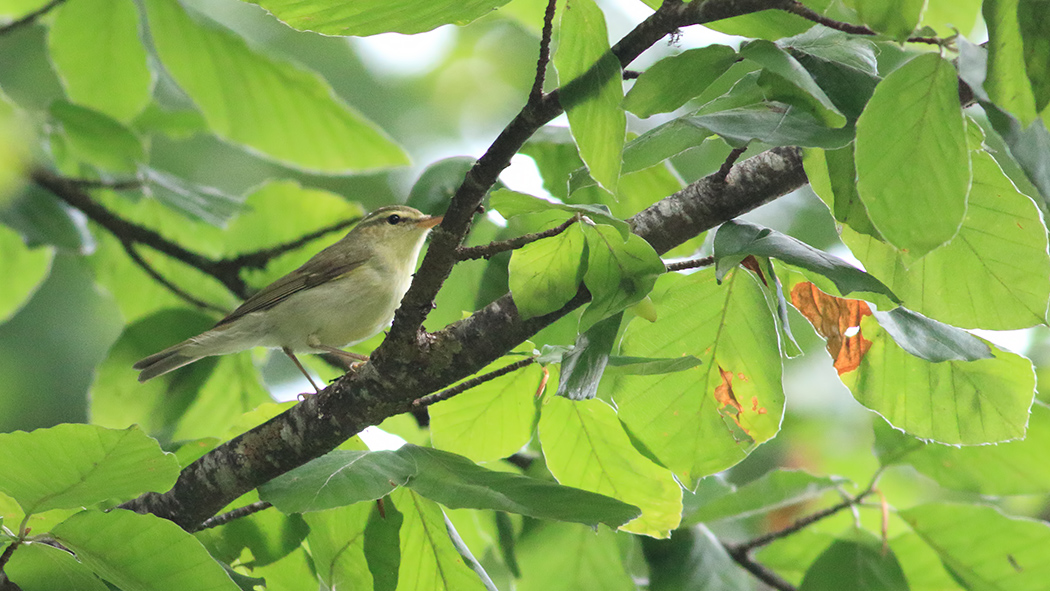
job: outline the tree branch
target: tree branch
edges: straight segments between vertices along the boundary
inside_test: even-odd
[[[548,0],[544,18],[544,22],[540,45],[539,55],[533,87],[530,92],[528,103],[532,104],[540,101],[543,97],[543,88],[546,70],[549,63],[550,55],[550,45],[552,34],[556,5],[556,0]]]
[[[201,524],[200,529],[207,529],[220,526],[235,520],[272,507],[271,503],[264,501],[258,501],[248,505],[234,509],[206,520]]]
[[[535,241],[555,236],[563,232],[579,220],[579,216],[574,216],[565,222],[553,228],[540,232],[528,234],[502,241],[497,241],[484,245],[472,247],[458,247],[456,254],[459,260],[474,260],[482,258],[488,259],[498,253],[516,249]]]
[[[525,367],[535,362],[535,357],[528,357],[488,373],[464,381],[457,385],[427,396],[413,400],[413,406],[420,407],[425,407],[451,398],[474,387]]]
[[[779,9],[801,17],[829,28],[852,34],[870,36],[877,35],[877,32],[864,25],[856,25],[831,19],[809,8],[797,0],[784,0]],[[943,43],[941,39],[934,37],[909,37],[906,42],[939,45]]]
[[[130,241],[121,240],[121,245],[130,259],[152,278],[157,282],[179,298],[196,307],[217,312],[223,315],[227,314],[229,311],[208,302],[203,301],[188,293],[164,277],[137,252],[134,248],[134,243]]]

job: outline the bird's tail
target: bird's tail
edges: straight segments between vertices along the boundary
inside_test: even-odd
[[[139,382],[144,382],[201,359],[204,355],[188,353],[187,349],[191,349],[192,340],[174,346],[147,357],[135,363],[132,368],[140,371],[138,378]]]

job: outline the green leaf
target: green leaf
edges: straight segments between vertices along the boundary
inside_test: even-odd
[[[817,84],[851,123],[859,116],[880,80],[877,70],[876,46],[865,38],[836,31],[817,25],[802,35],[778,41],[778,45],[788,50],[808,72]]]
[[[812,189],[829,208],[835,220],[856,232],[870,236],[881,241],[881,236],[872,224],[870,219],[857,191],[853,144],[838,149],[830,150],[806,150],[803,157],[804,167]]]
[[[916,534],[910,532],[890,539],[890,547],[898,559],[911,589],[919,590],[954,591],[964,591],[957,580],[951,576],[934,550],[929,546]]]
[[[565,397],[571,400],[582,400],[594,398],[597,394],[598,386],[608,361],[623,316],[622,312],[600,321],[586,331],[578,335],[573,349],[562,357],[558,387],[556,395]]]
[[[192,401],[182,413],[178,420],[172,437],[176,439],[197,439],[207,437],[226,436],[231,423],[235,422],[241,415],[273,400],[262,384],[262,379],[249,354],[237,354],[220,357],[207,379],[202,385]]]
[[[816,476],[803,471],[787,470],[774,470],[751,482],[720,497],[709,501],[687,517],[687,523],[712,522],[727,518],[738,519],[769,512],[817,497],[829,490],[834,490],[844,485],[845,479],[834,476]]]
[[[192,219],[196,219],[224,229],[232,216],[240,210],[243,205],[241,198],[230,195],[216,188],[203,186],[160,170],[142,166],[140,173],[146,182],[145,194],[154,197],[159,201]]]
[[[145,152],[140,139],[128,128],[116,120],[99,112],[58,99],[50,105],[50,115],[59,123],[73,155],[78,160],[109,172],[125,174],[135,174],[138,164],[145,161]]]
[[[1050,27],[1050,5],[1041,0],[1020,0],[1017,4],[1017,18],[1023,42],[1023,52],[1027,76],[1030,82],[1035,102],[1035,111],[1042,112],[1050,102],[1050,42],[1045,33]]]
[[[110,499],[131,499],[146,491],[165,491],[173,485],[180,469],[173,455],[163,452],[157,442],[147,436],[137,427],[121,430],[112,430],[92,425],[64,424],[48,429],[40,429],[30,432],[17,431],[0,435],[0,472],[5,476],[0,482],[0,490],[16,499],[26,513],[37,513],[56,508],[74,508]]]
[[[718,134],[732,145],[743,146],[754,139],[773,146],[791,146],[816,147],[832,149],[841,147],[853,140],[854,130],[849,126],[836,129],[828,128],[803,108],[778,102],[768,102],[721,110],[701,109],[701,113],[687,118],[690,122]]]
[[[363,588],[373,589],[373,578],[365,555],[365,532],[374,508],[374,503],[360,502],[348,506],[304,514],[303,518],[309,526],[307,541],[317,576],[328,589],[344,588],[351,589]]]
[[[984,341],[961,329],[932,320],[905,308],[899,307],[887,312],[876,311],[872,313],[882,328],[892,337],[896,344],[911,354],[934,363],[952,360],[961,361],[974,361],[993,357],[991,350]]]
[[[811,27],[813,23],[805,18],[792,14],[776,10],[762,10],[703,24],[707,28],[731,35],[774,40],[801,33]],[[654,9],[659,8],[660,2],[656,0],[648,0],[647,3]],[[806,4],[813,5],[812,0]]]
[[[228,563],[238,561],[253,569],[271,564],[286,556],[299,547],[310,530],[300,515],[288,515],[275,511],[260,511],[234,520],[219,526],[194,532],[197,538],[217,560]],[[257,494],[253,492],[238,500],[238,505],[242,506],[258,500]],[[246,549],[250,552],[251,560],[241,553]]]
[[[404,517],[394,504],[392,499],[388,497],[382,501],[384,509],[381,514],[377,505],[370,513],[364,532],[364,554],[374,581],[373,591],[396,591],[401,558],[400,551],[400,530]]]
[[[465,456],[477,462],[495,461],[512,455],[528,443],[533,431],[537,390],[542,378],[542,370],[537,364],[493,380],[485,382],[448,400],[440,402],[428,408],[430,419],[430,432],[434,447]],[[482,373],[507,365],[506,357],[485,368]]]
[[[342,450],[335,450],[272,480],[259,488],[260,498],[271,503],[284,513],[302,513],[324,510],[381,498],[387,495],[397,487],[406,483],[414,476],[416,468],[410,461],[393,451],[379,451],[373,452]]]
[[[610,392],[619,410],[619,418],[661,463],[674,471],[687,488],[692,488],[698,479],[726,469],[743,459],[758,444],[776,435],[783,412],[784,396],[781,381],[781,359],[775,319],[757,280],[741,269],[733,272],[719,285],[711,268],[688,275],[668,274],[658,280],[651,296],[661,315],[655,324],[636,320],[628,326],[621,341],[620,354],[668,358],[692,354],[704,364],[682,372],[652,376],[617,376],[610,380]]]
[[[581,523],[595,527],[600,523],[615,528],[638,516],[638,507],[599,494],[511,473],[487,470],[460,456],[442,451],[407,444],[397,451],[398,455],[415,464],[418,470],[406,486],[414,491],[451,509],[463,508],[486,509],[510,512],[536,518]]]
[[[509,268],[509,287],[519,314],[524,319],[549,313],[559,309],[575,296],[583,279],[586,266],[587,244],[579,224],[575,224],[558,235],[529,243],[512,253]]]
[[[623,107],[642,119],[657,113],[671,112],[702,93],[711,83],[725,72],[737,59],[736,53],[732,48],[722,45],[711,45],[706,47],[688,50],[676,55],[662,59],[642,73],[624,99]]]
[[[194,537],[170,521],[150,515],[143,515],[120,509],[115,509],[109,512],[84,511],[71,517],[54,528],[51,533],[61,544],[76,553],[78,560],[102,577],[121,588],[130,591],[172,591],[189,589],[237,591],[237,587],[223,569],[208,553]]]
[[[1050,574],[1050,563],[1045,558],[1050,550],[1050,527],[1044,522],[1005,516],[996,509],[988,506],[944,504],[925,504],[901,511],[900,515],[924,541],[936,550],[943,563],[967,589],[1008,589],[1012,591],[1035,591],[1043,589]]]
[[[29,247],[38,247],[44,245],[51,245],[76,254],[87,254],[94,250],[95,242],[83,217],[75,210],[47,191],[34,184],[24,188],[21,193],[4,203],[4,207],[0,207],[0,221],[18,232]]]
[[[786,51],[775,44],[765,40],[755,40],[741,47],[740,56],[760,64],[765,72],[774,74],[791,84],[813,99],[814,113],[821,122],[829,127],[837,128],[845,125],[846,119],[820,87],[800,63]],[[763,81],[760,76],[760,86]]]
[[[0,225],[0,276],[4,277],[4,287],[0,292],[0,323],[4,322],[12,316],[27,302],[49,273],[54,252],[54,248],[28,248],[19,234],[6,226]]]
[[[958,98],[956,73],[950,63],[933,53],[927,53],[913,59],[891,73],[880,83],[857,122],[856,157],[857,189],[873,224],[889,243],[916,258],[922,257],[950,240],[956,235],[965,215],[970,184],[970,164],[966,146],[965,125]]]
[[[63,3],[55,10],[48,37],[49,55],[71,101],[96,110],[125,123],[130,121],[149,104],[154,78],[147,64],[147,52],[139,37],[139,13],[134,3],[99,0],[74,0]]]
[[[245,146],[286,165],[321,173],[346,173],[398,166],[408,163],[406,154],[373,124],[335,97],[332,88],[316,74],[302,69],[290,63],[270,58],[252,50],[238,36],[210,25],[202,25],[188,15],[175,0],[147,0],[146,4],[151,35],[158,54],[167,71],[199,108],[215,134],[227,141]]]
[[[987,77],[983,86],[992,102],[1018,119],[1023,127],[1029,126],[1038,116],[1032,86],[1026,73],[1024,43],[1022,38],[1018,12],[1019,0],[986,0],[982,5],[982,12],[988,28],[988,62]]]
[[[591,176],[602,187],[614,195],[619,180],[626,126],[626,117],[621,104],[623,100],[622,71],[618,60],[609,50],[604,14],[592,0],[568,0],[560,21],[560,43],[552,58],[562,85],[560,99],[568,117],[570,129],[577,144],[580,156],[587,165]]]
[[[702,364],[701,360],[695,356],[687,355],[675,358],[650,358],[613,355],[609,357],[606,371],[611,374],[630,375],[653,375],[671,373],[687,370]]]
[[[922,442],[892,429],[880,422],[876,424],[876,449],[883,464],[905,463],[938,482],[942,487],[990,496],[1038,494],[1050,488],[1050,466],[1045,460],[1045,451],[1050,448],[1050,409],[1038,402],[1033,405],[1024,439],[990,446],[978,446],[958,447]]]
[[[1037,207],[1032,200],[1018,191],[987,152],[981,151],[973,154],[973,183],[967,212],[958,235],[948,244],[917,261],[901,255],[881,242],[844,228],[842,239],[870,273],[886,282],[903,300],[910,309],[943,322],[962,327],[1001,330],[1023,328],[1046,322],[1046,303],[1050,295],[1050,284],[1045,279],[1050,273],[1050,258],[1047,254],[1047,232]],[[959,278],[965,278],[966,289],[958,289]]]
[[[490,205],[506,218],[524,214],[556,210],[564,211],[585,216],[598,223],[615,227],[625,239],[630,232],[630,225],[611,214],[608,207],[602,204],[578,203],[559,203],[546,200],[527,194],[503,189],[494,192],[490,199]]]
[[[605,495],[636,506],[642,510],[641,516],[621,527],[625,531],[664,538],[679,524],[682,507],[682,490],[669,471],[658,466],[635,450],[612,408],[603,401],[596,399],[574,402],[554,395],[546,400],[539,422],[539,434],[548,468],[560,483]]]
[[[738,567],[721,543],[709,529],[701,525],[693,528],[675,530],[670,540],[642,539],[643,548],[650,570],[649,591],[749,591],[754,587],[747,573]]]
[[[858,369],[840,368],[840,377],[861,403],[880,414],[895,426],[917,437],[926,438],[943,443],[971,445],[1006,441],[1023,437],[1035,386],[1031,362],[1020,356],[991,347],[993,358],[974,361],[948,361],[932,363],[912,355],[896,344],[888,332],[880,327],[873,318],[862,318],[859,323],[858,342],[860,359]]]
[[[899,301],[895,294],[878,279],[838,258],[810,246],[796,239],[773,230],[741,221],[730,220],[719,227],[715,237],[714,246],[716,261],[716,276],[720,281],[727,272],[736,266],[748,255],[777,258],[785,262],[820,274],[832,280],[842,294],[865,292],[885,295],[893,301]]]
[[[823,61],[836,63],[873,77],[878,75],[877,48],[875,44],[867,39],[828,28],[817,24],[801,34],[779,40],[775,43],[780,48],[818,58]]]
[[[713,135],[711,131],[695,123],[688,117],[682,117],[667,122],[648,131],[627,143],[623,155],[623,173],[627,174],[648,168],[690,149],[698,147],[705,139]]]
[[[485,590],[486,586],[471,567],[467,565],[450,537],[446,520],[439,506],[435,503],[410,490],[402,489],[394,492],[392,498],[404,517],[400,532],[400,556],[415,558],[401,560],[398,576],[398,591],[458,591]]]
[[[58,589],[74,589],[78,591],[107,591],[108,587],[70,553],[53,547],[45,543],[28,543],[18,547],[4,568],[8,582],[16,584],[21,591],[50,591]]]
[[[847,4],[856,11],[862,22],[878,32],[898,41],[903,41],[910,37],[917,27],[926,4],[926,0],[885,0],[881,1],[861,0],[848,0]]]
[[[452,3],[439,3],[416,0],[359,0],[347,3],[330,0],[251,0],[289,26],[301,31],[312,31],[326,35],[351,36],[362,37],[388,32],[412,34],[428,31],[445,24],[465,25],[505,5],[510,0],[470,0]]]
[[[593,531],[578,525],[555,523],[545,523],[524,533],[518,545],[518,554],[521,566],[522,577],[515,587],[520,591],[578,591],[586,589],[600,589],[604,591],[634,591],[638,588],[628,571],[622,557],[617,534],[604,529]]]
[[[583,280],[593,299],[584,312],[580,322],[580,329],[585,331],[598,322],[640,301],[648,295],[656,281],[657,277],[666,271],[665,265],[653,248],[643,238],[631,233],[625,241],[611,226],[586,226],[588,261]]]
[[[422,172],[411,188],[407,199],[406,204],[427,213],[442,213],[477,160],[468,156],[456,156],[442,159],[428,165]],[[502,186],[498,180],[495,186]]]
[[[823,552],[809,568],[800,586],[798,591],[838,591],[845,589],[860,591],[907,591],[909,586],[896,556],[882,548],[881,541],[872,534],[864,530],[856,530],[850,538],[836,540]]]

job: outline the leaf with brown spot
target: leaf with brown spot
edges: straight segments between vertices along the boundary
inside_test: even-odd
[[[809,282],[800,282],[791,289],[791,303],[808,319],[818,333],[826,339],[826,348],[834,361],[834,365],[839,375],[855,370],[871,346],[871,341],[864,337],[859,326],[864,316],[872,315],[870,309],[866,303],[860,300],[840,298],[828,295]],[[849,329],[855,329],[857,333],[847,337]]]
[[[765,286],[769,286],[759,263],[754,255],[749,255],[741,261],[740,265],[756,274]]]
[[[742,407],[734,395],[732,387],[733,372],[724,370],[720,365],[718,369],[720,373],[722,381],[719,385],[715,387],[714,394],[715,398],[723,407],[728,406],[734,407],[738,412],[742,411]]]

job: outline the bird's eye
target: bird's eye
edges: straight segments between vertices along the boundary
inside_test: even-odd
[[[401,221],[402,217],[396,214],[391,215],[387,217],[387,222],[392,225],[394,225],[398,224]]]

